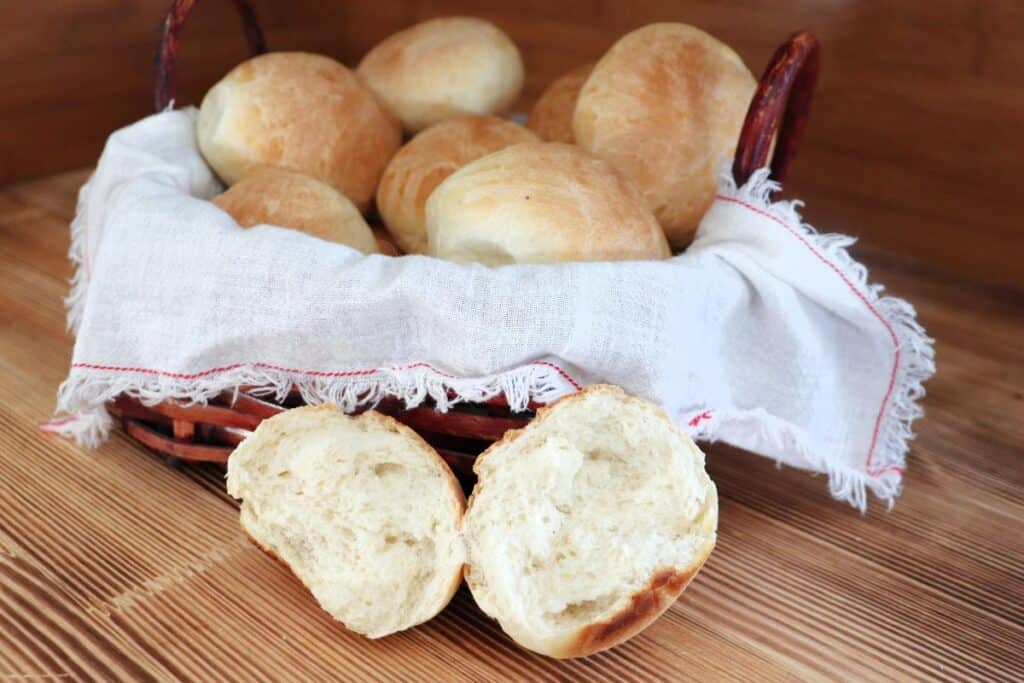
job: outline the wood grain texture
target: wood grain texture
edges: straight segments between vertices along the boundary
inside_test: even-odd
[[[0,190],[0,498],[0,680],[36,677],[75,680],[306,680],[334,678],[376,680],[740,679],[751,680],[1020,680],[1024,675],[1024,535],[1020,531],[1024,508],[1024,296],[963,281],[873,252],[859,253],[894,294],[911,298],[936,342],[939,372],[928,385],[927,412],[910,458],[905,492],[890,513],[875,503],[865,517],[829,498],[824,480],[727,447],[709,447],[708,466],[721,495],[719,543],[704,570],[668,614],[630,643],[585,660],[558,662],[530,654],[513,645],[462,590],[437,620],[378,642],[362,640],[331,620],[287,571],[246,542],[238,525],[236,504],[223,493],[223,471],[213,467],[171,468],[119,433],[93,454],[36,428],[51,415],[56,387],[66,374],[71,348],[60,303],[70,272],[64,256],[75,193],[86,174],[78,172]]]
[[[653,21],[684,21],[705,29],[732,45],[757,74],[780,42],[793,31],[806,27],[820,37],[823,47],[821,80],[804,142],[786,190],[808,201],[808,218],[831,229],[860,235],[867,246],[970,280],[1024,290],[1024,242],[1016,187],[1024,169],[1024,11],[1019,0],[586,0],[499,2],[495,0],[387,0],[380,2],[297,0],[254,0],[271,49],[323,52],[352,65],[378,40],[415,21],[444,14],[472,14],[490,18],[510,33],[524,53],[528,81],[519,108],[526,108],[552,80],[575,66],[598,58],[623,32]],[[166,0],[50,0],[0,3],[0,25],[7,27],[0,49],[0,182],[35,177],[93,163],[110,131],[151,112],[152,52]],[[178,104],[198,103],[205,90],[246,54],[245,40],[228,0],[202,0],[184,33]]]

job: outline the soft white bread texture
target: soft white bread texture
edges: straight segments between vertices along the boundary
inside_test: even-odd
[[[479,478],[463,521],[463,534],[467,547],[466,580],[478,605],[523,647],[554,657],[581,657],[617,645],[643,629],[671,605],[702,566],[716,542],[717,492],[704,469],[704,456],[690,439],[660,408],[608,386],[594,386],[543,409],[527,428],[509,433],[480,456],[473,467]]]
[[[427,249],[425,206],[430,193],[446,178],[464,165],[515,143],[533,141],[537,139],[533,133],[519,125],[497,117],[477,115],[464,115],[441,122],[419,133],[394,156],[386,168],[377,191],[377,208],[397,244],[407,253],[425,253]]]
[[[757,82],[736,53],[710,35],[682,23],[651,24],[625,35],[603,56],[583,86],[574,111],[573,128],[577,144],[608,160],[635,184],[665,230],[671,244],[679,249],[689,244],[699,222],[715,197],[718,162],[733,156],[742,124]]]
[[[365,253],[378,253],[377,241],[361,213],[349,199],[327,184],[308,176],[279,169],[267,168],[250,175],[213,199],[213,203],[229,214],[243,227],[264,224],[293,228],[322,239],[347,245]]]
[[[357,73],[400,120],[407,131],[416,132],[448,118],[461,114],[501,114],[506,112],[517,99],[524,83],[524,66],[518,49],[506,34],[488,21],[467,17],[450,17],[428,20],[391,35],[369,51],[357,67]]]
[[[197,123],[198,144],[205,159],[225,183],[231,185],[255,171],[270,166],[299,172],[323,180],[347,196],[362,212],[368,209],[383,169],[402,141],[399,124],[349,69],[330,58],[314,54],[281,52],[264,54],[238,65],[208,91],[201,105]]]
[[[513,145],[464,166],[439,184],[427,200],[428,253],[455,262],[477,262],[492,266],[505,264],[660,259],[671,254],[662,230],[630,182],[605,162],[574,146],[557,143],[532,142]]]
[[[461,582],[464,551],[457,528],[465,506],[462,491],[447,465],[416,433],[391,418],[372,411],[353,418],[330,406],[296,408],[266,420],[229,456],[227,484],[228,494],[241,499],[241,524],[254,542],[284,562],[309,589],[325,610],[356,632],[374,639],[425,622],[444,608]]]
[[[593,62],[576,68],[552,82],[537,100],[530,113],[526,125],[543,140],[551,142],[575,143],[572,125],[575,108],[581,89],[594,67]]]

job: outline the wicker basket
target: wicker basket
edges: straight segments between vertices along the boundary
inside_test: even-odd
[[[303,402],[296,391],[279,403],[257,398],[243,387],[216,397],[205,404],[188,405],[170,400],[149,407],[128,396],[118,397],[109,408],[121,419],[124,431],[148,447],[168,457],[170,463],[184,461],[225,463],[232,450],[264,419]],[[772,177],[781,181],[796,150],[806,118],[818,71],[818,42],[809,32],[799,32],[790,37],[775,53],[760,80],[740,134],[733,170],[737,185],[743,184],[753,171],[766,165],[775,141],[771,163]],[[412,427],[435,446],[460,478],[472,479],[472,461],[490,443],[501,438],[506,431],[526,425],[537,406],[532,404],[525,413],[513,413],[501,396],[485,403],[459,404],[443,414],[428,405],[407,409],[396,400],[386,400],[375,407]],[[172,0],[161,30],[157,54],[154,93],[156,111],[162,111],[175,101],[175,65],[181,31],[197,0]],[[255,55],[266,51],[264,37],[255,13],[247,0],[233,0],[241,16],[250,51]]]

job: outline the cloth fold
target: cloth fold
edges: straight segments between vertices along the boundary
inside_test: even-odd
[[[67,303],[76,341],[69,375],[58,392],[57,413],[74,418],[53,428],[93,447],[105,438],[112,424],[104,404],[123,392],[150,403],[168,399],[201,402],[242,384],[279,397],[295,386],[309,403],[331,401],[348,410],[396,395],[412,406],[431,398],[443,411],[457,401],[479,401],[503,393],[515,409],[533,400],[546,403],[590,383],[608,382],[659,403],[698,439],[724,441],[797,467],[828,473],[832,495],[864,510],[868,489],[889,503],[897,495],[923,383],[934,371],[932,347],[908,303],[882,295],[845,251],[852,238],[818,234],[800,221],[797,202],[769,202],[774,185],[762,169],[741,189],[726,176],[688,252],[665,261],[489,267],[454,264],[422,256],[370,256],[278,226],[243,229],[207,200],[221,189],[196,148],[194,108],[156,114],[111,135],[92,179],[82,188],[69,254],[77,269]]]

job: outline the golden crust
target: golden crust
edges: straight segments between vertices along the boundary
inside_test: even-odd
[[[663,569],[656,571],[646,588],[634,594],[628,607],[604,621],[588,625],[575,633],[573,637],[548,653],[555,658],[571,658],[587,656],[619,645],[642,631],[672,606],[703,566],[714,547],[714,542],[703,545],[699,559],[685,569]]]
[[[349,69],[328,57],[301,52],[268,53],[248,60],[233,69],[204,96],[197,123],[198,142],[203,155],[220,177],[229,185],[262,168],[270,166],[300,172],[327,182],[348,197],[362,212],[368,209],[383,168],[402,142],[399,124],[380,104],[374,95]]]
[[[391,35],[369,51],[357,67],[357,73],[399,119],[406,130],[412,132],[422,130],[445,119],[462,114],[503,114],[515,103],[523,84],[524,68],[519,51],[509,37],[496,26],[484,20],[470,17],[448,17],[428,20]]]
[[[538,139],[532,132],[512,122],[492,116],[476,115],[464,115],[441,122],[421,132],[399,150],[386,167],[377,190],[377,207],[394,240],[403,251],[409,253],[424,253],[427,249],[425,206],[430,193],[446,178],[460,168],[477,159],[516,143],[534,141]]]
[[[233,217],[241,227],[251,227],[260,223],[292,228],[322,239],[350,246],[365,253],[376,253],[378,249],[372,232],[361,214],[351,201],[328,184],[308,176],[280,169],[266,168],[248,176],[213,199],[213,203]]]
[[[537,134],[544,141],[574,144],[575,140],[572,127],[573,116],[578,98],[583,85],[594,67],[594,63],[588,63],[573,69],[552,82],[536,101],[529,115],[526,126]]]
[[[633,181],[664,228],[671,244],[678,249],[689,244],[700,220],[714,198],[718,161],[732,156],[757,81],[733,50],[704,32],[684,24],[664,23],[646,26],[624,36],[600,60],[582,88],[574,113],[573,130],[577,143],[610,162]]]
[[[532,263],[662,259],[670,254],[663,231],[633,185],[608,163],[574,146],[558,143],[533,142],[516,144],[476,160],[452,174],[435,189],[426,203],[429,254],[457,262],[476,262],[492,265]]]

